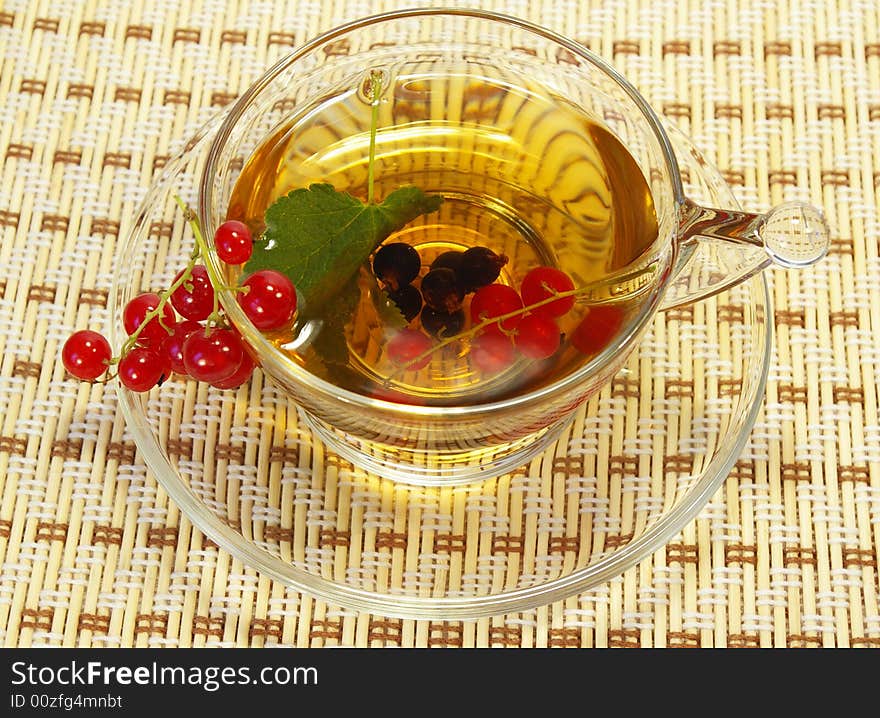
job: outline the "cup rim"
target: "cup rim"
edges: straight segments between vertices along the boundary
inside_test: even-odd
[[[196,212],[210,249],[204,261],[212,264],[216,274],[221,274],[220,260],[214,252],[210,219],[212,212],[211,187],[220,152],[234,129],[235,124],[255,97],[294,62],[334,39],[353,31],[390,21],[416,17],[453,16],[486,20],[516,27],[555,43],[593,65],[616,83],[632,100],[654,133],[667,167],[675,206],[680,207],[685,200],[682,178],[672,144],[657,114],[637,89],[607,61],[581,44],[545,27],[512,15],[484,9],[449,7],[399,9],[365,16],[336,26],[308,40],[271,66],[240,95],[226,114],[211,143],[198,186]],[[360,408],[427,418],[473,418],[482,414],[521,408],[568,390],[591,376],[598,376],[620,350],[631,345],[659,308],[678,255],[677,241],[670,242],[671,251],[657,291],[638,310],[617,342],[606,347],[575,371],[550,384],[531,391],[487,403],[434,406],[403,404],[350,391],[329,382],[290,361],[252,325],[230,291],[221,289],[217,294],[223,309],[257,355],[261,365],[269,374],[280,373],[293,378],[301,385],[332,399]]]

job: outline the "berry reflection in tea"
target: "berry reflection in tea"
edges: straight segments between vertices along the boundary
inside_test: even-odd
[[[384,80],[376,102],[367,82],[325,97],[280,124],[246,162],[231,195],[227,217],[249,224],[264,259],[229,270],[232,284],[243,273],[322,250],[323,240],[312,236],[313,248],[293,244],[285,251],[286,228],[296,229],[299,218],[278,205],[279,198],[299,189],[300,209],[328,207],[324,232],[339,233],[344,206],[321,204],[323,191],[306,198],[304,187],[347,193],[372,207],[401,188],[419,188],[418,207],[397,224],[350,276],[333,276],[339,257],[314,262],[315,272],[326,272],[310,301],[300,302],[299,318],[289,330],[269,334],[274,343],[311,372],[354,392],[409,403],[433,405],[483,403],[538,388],[574,371],[612,341],[635,310],[655,268],[648,251],[658,235],[652,199],[643,174],[623,145],[601,123],[541,88],[505,78],[476,77],[449,70],[420,74],[417,69]],[[275,217],[275,233],[266,228]],[[374,225],[383,211],[369,217]]]

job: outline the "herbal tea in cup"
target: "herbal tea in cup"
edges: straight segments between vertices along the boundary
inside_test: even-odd
[[[383,476],[416,483],[447,483],[494,476],[522,465],[553,441],[577,408],[619,369],[659,307],[671,278],[681,274],[704,238],[766,248],[762,259],[748,261],[728,276],[701,283],[676,301],[691,301],[724,288],[775,260],[804,265],[820,257],[828,238],[819,213],[806,206],[787,206],[763,216],[708,209],[687,200],[664,127],[636,90],[605,63],[574,42],[522,21],[479,11],[412,10],[376,16],[336,29],[309,43],[270,70],[232,107],[211,148],[199,192],[198,219],[213,244],[206,258],[226,311],[266,373],[304,409],[312,427],[339,455]],[[227,251],[240,232],[254,240],[246,255]],[[297,312],[285,311],[292,290]]]
[[[312,374],[357,394],[429,406],[479,405],[533,391],[573,372],[615,339],[647,290],[661,263],[649,253],[657,238],[657,221],[650,191],[635,160],[603,125],[542,89],[503,75],[476,77],[462,68],[434,63],[428,72],[401,67],[385,90],[380,72],[349,89],[291,117],[267,137],[246,162],[231,192],[227,217],[246,223],[257,240],[251,260],[228,270],[233,281],[267,268],[288,274],[300,295],[298,321],[265,335],[279,350]],[[372,232],[371,204],[392,232]]]

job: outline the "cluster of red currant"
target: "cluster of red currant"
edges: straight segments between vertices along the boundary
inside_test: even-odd
[[[428,365],[434,352],[443,345],[457,338],[471,337],[469,354],[472,364],[483,373],[494,374],[511,365],[518,355],[535,360],[547,359],[557,352],[561,342],[561,332],[556,320],[572,309],[577,291],[571,278],[564,271],[548,266],[538,266],[529,271],[524,278],[518,292],[514,287],[493,281],[475,289],[469,306],[470,329],[458,334],[439,335],[439,345],[417,328],[408,327],[396,334],[388,343],[387,350],[392,361],[409,369],[417,370]],[[462,329],[464,322],[463,316],[457,329]],[[494,274],[497,279],[498,273],[496,268]]]
[[[190,217],[196,240],[196,248],[186,267],[179,272],[167,290],[142,293],[132,298],[123,309],[123,325],[128,336],[118,355],[114,356],[107,340],[102,334],[91,330],[78,330],[68,338],[62,349],[62,361],[68,372],[79,380],[96,381],[115,364],[117,376],[124,386],[136,392],[149,391],[177,372],[222,389],[234,389],[250,379],[255,365],[253,358],[237,329],[228,322],[219,304],[215,289],[205,265],[197,262],[206,250],[197,222]],[[250,275],[236,290],[236,299],[254,326],[263,331],[280,329],[292,322],[297,306],[296,290],[288,277],[274,270],[260,270]],[[241,265],[251,257],[253,243],[251,233],[244,223],[229,219],[218,227],[214,239],[217,256],[229,265]]]

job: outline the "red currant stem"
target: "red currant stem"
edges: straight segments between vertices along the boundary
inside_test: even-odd
[[[498,323],[502,330],[501,323],[507,320],[527,313],[543,306],[568,297],[575,297],[595,290],[598,283],[592,283],[581,287],[564,291],[558,291],[547,285],[547,289],[551,291],[551,296],[507,313],[486,319],[466,330],[442,339],[431,347],[402,365],[386,379],[386,384],[404,372],[409,367],[418,363],[439,350],[459,340],[476,335],[482,330],[490,325]]]
[[[205,321],[205,334],[208,335],[212,327],[227,325],[219,303],[219,290],[236,291],[247,291],[242,287],[231,287],[225,284],[222,277],[216,272],[214,267],[205,261],[205,266],[211,283],[215,288],[212,311]],[[194,260],[201,256],[206,257],[209,253],[206,241],[196,214],[187,206],[179,196],[175,194],[175,200],[183,212],[194,236],[196,244],[191,262],[194,266]],[[193,266],[189,266],[183,275],[188,279]]]
[[[187,206],[179,195],[175,195],[175,200],[182,211],[186,220],[189,224],[195,240],[197,252],[203,257],[207,257],[209,253],[206,241],[196,214]],[[206,322],[206,328],[216,324],[218,320],[222,323],[218,294],[215,290],[213,301],[213,309]],[[218,289],[224,286],[223,280],[216,272],[214,267],[205,261],[206,269],[212,284]]]
[[[379,114],[380,98],[382,86],[382,77],[381,72],[377,70],[372,70],[370,76],[370,92],[371,114],[370,136],[368,170],[368,195],[367,200],[368,204],[372,204],[374,200],[374,171],[376,144],[376,138]]]
[[[190,279],[192,271],[200,254],[195,250],[191,255],[181,275],[170,285],[168,289],[157,292],[159,302],[155,308],[146,313],[138,327],[128,337],[121,347],[119,354],[110,360],[110,364],[114,364],[127,354],[136,343],[145,326],[153,319],[157,317],[160,325],[167,333],[171,334],[172,330],[164,324],[164,309],[174,291]]]
[[[199,259],[207,254],[207,246],[196,216],[177,194],[175,200],[182,210],[192,230],[195,237],[196,244],[185,267],[178,277],[167,289],[157,292],[159,299],[157,307],[146,313],[141,323],[123,344],[118,355],[110,359],[108,365],[117,364],[135,345],[145,326],[154,318],[158,317],[160,325],[170,334],[172,330],[164,324],[164,309],[174,292],[180,287],[186,285],[191,287],[192,272]],[[225,326],[225,319],[220,309],[216,291],[215,293],[213,310],[206,320],[206,335],[212,326]],[[206,263],[206,268],[213,285],[227,289],[231,289],[224,285],[221,280]]]

